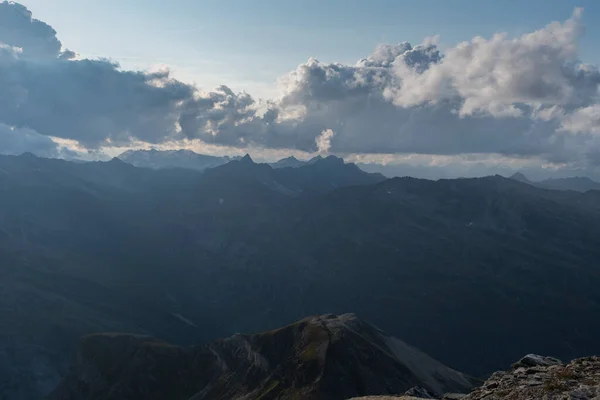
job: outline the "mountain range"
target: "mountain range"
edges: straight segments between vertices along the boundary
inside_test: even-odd
[[[200,154],[190,150],[161,150],[152,149],[148,150],[129,150],[119,155],[118,158],[127,163],[141,168],[162,169],[183,168],[201,171],[223,165],[231,161],[238,160],[242,158],[237,156],[232,157],[228,156],[215,156]],[[309,160],[303,161],[291,156],[269,164],[272,168],[299,167],[308,164],[314,163],[324,158],[319,155]]]
[[[25,156],[0,156],[0,392],[5,399],[37,399],[53,390],[68,370],[76,344],[82,336],[99,332],[128,332],[156,337],[179,346],[196,346],[241,332],[259,332],[279,327],[309,315],[355,312],[393,336],[403,339],[450,367],[481,378],[531,351],[567,359],[599,353],[600,277],[600,192],[551,191],[499,176],[433,181],[408,178],[385,179],[332,156],[294,167],[274,168],[245,157],[205,171],[177,168],[158,169],[138,168],[117,159],[108,162],[78,163]]]
[[[226,156],[220,157],[201,154],[196,153],[190,150],[167,150],[161,151],[154,149],[149,150],[129,150],[119,155],[118,158],[125,162],[133,165],[137,167],[157,169],[174,168],[187,168],[202,171],[209,168],[213,168],[227,163],[233,160],[239,159],[241,157],[230,157]]]

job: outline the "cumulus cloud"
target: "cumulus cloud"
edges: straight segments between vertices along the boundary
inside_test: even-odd
[[[52,27],[45,23],[32,17],[32,13],[23,5],[9,1],[2,1],[0,4],[0,41],[11,46],[23,49],[22,57],[26,58],[45,59],[56,59],[61,53],[62,44],[58,39],[55,31]]]
[[[534,32],[513,38],[499,33],[488,39],[477,37],[449,48],[442,54],[436,37],[425,39],[422,44],[414,46],[405,42],[395,45],[381,45],[369,56],[352,65],[320,62],[313,57],[279,80],[280,99],[259,100],[246,93],[236,93],[225,85],[208,92],[178,81],[166,70],[147,72],[126,71],[108,60],[77,59],[75,52],[64,49],[53,28],[33,17],[25,7],[14,3],[0,2],[0,123],[20,131],[28,129],[38,134],[75,142],[80,147],[89,150],[124,148],[133,144],[158,145],[196,142],[233,149],[288,149],[307,153],[330,152],[341,154],[418,154],[452,156],[468,154],[488,154],[553,163],[557,165],[585,163],[600,153],[598,108],[600,75],[597,67],[578,61],[577,42],[582,32],[580,8],[564,23],[554,22]]]
[[[478,36],[469,42],[463,42],[447,51],[444,58],[421,73],[399,58],[395,61],[396,73],[401,83],[396,87],[389,88],[387,95],[398,105],[403,107],[456,98],[460,104],[458,109],[460,116],[469,116],[479,113],[486,113],[496,117],[520,117],[528,110],[524,107],[558,106],[575,107],[585,105],[596,98],[600,75],[597,68],[578,62],[576,43],[582,29],[580,22],[582,9],[576,9],[572,17],[564,23],[554,22],[542,29],[510,40],[506,34],[496,34],[489,40]]]
[[[146,73],[119,70],[117,65],[107,61],[95,60],[40,62],[20,59],[0,64],[0,121],[14,126],[28,127],[46,135],[76,140],[88,147],[94,148],[106,143],[121,144],[137,139],[153,142],[158,142],[177,135],[177,124],[181,110],[194,101],[194,88],[172,79],[168,72]]]
[[[333,130],[327,129],[322,131],[322,132],[316,139],[317,151],[321,154],[327,154],[331,148],[331,141],[335,134]]]

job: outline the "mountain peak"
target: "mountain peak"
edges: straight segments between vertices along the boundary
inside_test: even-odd
[[[108,163],[115,165],[119,165],[121,164],[125,165],[128,163],[126,163],[118,157],[113,157]]]
[[[307,164],[313,164],[318,162],[324,159],[321,155],[317,155],[308,161]]]
[[[525,183],[530,184],[532,184],[532,180],[531,182],[523,173],[519,172],[517,172],[510,177],[510,179]]]
[[[254,164],[254,162],[252,158],[251,158],[249,154],[247,154],[238,161],[241,163],[249,163]]]
[[[346,163],[345,162],[344,159],[333,155],[329,155],[322,161],[325,161],[329,163],[342,164]]]
[[[332,155],[325,157],[318,155],[307,162],[307,164],[312,164],[341,165],[345,164],[344,160],[342,158]]]
[[[30,152],[26,152],[21,154],[21,157],[26,158],[30,158],[28,159],[35,158],[40,158],[38,157],[34,154]]]
[[[298,160],[297,158],[293,156],[289,156],[289,157],[281,159],[276,162],[269,164],[274,168],[285,168],[290,167],[295,168],[300,167],[307,164],[306,163],[305,161]]]

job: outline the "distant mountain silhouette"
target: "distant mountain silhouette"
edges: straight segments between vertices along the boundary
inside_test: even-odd
[[[199,154],[189,150],[172,150],[160,151],[154,149],[150,150],[129,150],[118,156],[123,161],[138,167],[157,169],[172,168],[187,168],[201,171],[206,169],[215,167],[226,163],[237,158],[225,157],[219,157]]]
[[[515,180],[533,185],[537,187],[554,190],[570,190],[580,192],[586,192],[592,190],[600,190],[600,183],[597,182],[587,177],[554,178],[547,179],[542,181],[534,182],[529,180],[521,173],[517,173],[510,177]]]
[[[533,184],[533,182],[528,179],[523,173],[518,172],[514,174],[509,178],[520,182],[521,182],[529,184]]]
[[[273,167],[274,168],[297,167],[304,166],[307,162],[299,160],[292,156],[285,158],[278,161],[269,165]]]
[[[467,392],[478,382],[445,366],[398,339],[392,337],[351,315],[325,315],[305,319],[277,330],[251,335],[238,335],[203,346],[184,348],[173,346],[151,338],[117,334],[92,335],[83,339],[79,346],[72,370],[49,399],[56,400],[128,399],[133,400],[169,399],[174,400],[286,399],[308,399],[341,400],[362,395],[398,394],[417,386],[439,395],[449,392]]]
[[[548,179],[536,184],[541,187],[549,189],[562,190],[572,190],[580,192],[586,192],[590,190],[600,190],[600,183],[586,177],[574,177],[570,178],[560,178]]]

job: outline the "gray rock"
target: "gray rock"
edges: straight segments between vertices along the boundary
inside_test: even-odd
[[[528,354],[517,362],[512,365],[513,369],[517,369],[523,367],[525,368],[539,366],[544,366],[559,365],[563,364],[561,360],[551,357],[546,357],[538,355],[532,354]]]
[[[417,386],[412,388],[405,392],[405,396],[410,396],[418,398],[427,399],[435,399],[436,397],[431,393],[427,390],[421,387]]]
[[[461,400],[465,398],[466,398],[467,395],[458,393],[448,393],[443,396],[442,400]]]
[[[482,387],[475,389],[464,400],[499,400],[503,399],[520,400],[545,399],[552,400],[585,400],[600,399],[600,357],[592,357],[577,359],[566,365],[562,364],[559,360],[547,357],[528,355],[515,364],[512,371],[503,374],[495,373]]]

